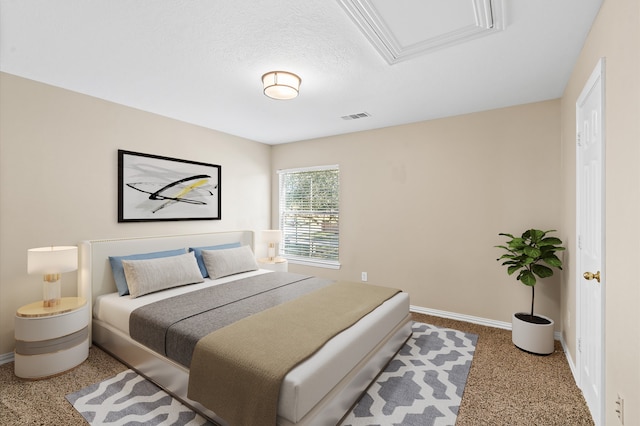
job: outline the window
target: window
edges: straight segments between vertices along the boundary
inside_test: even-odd
[[[279,223],[284,239],[280,245],[280,254],[293,262],[333,268],[339,268],[339,166],[333,166],[280,170],[279,175]]]

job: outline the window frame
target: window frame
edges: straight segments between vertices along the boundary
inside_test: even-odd
[[[300,167],[277,170],[278,178],[278,225],[283,234],[283,242],[279,245],[278,256],[285,258],[292,264],[296,264],[333,269],[339,269],[341,265],[339,260],[340,252],[340,192],[339,188],[340,184],[340,168],[338,164],[331,165],[304,167]],[[338,259],[326,259],[292,255],[284,253],[285,242],[284,241],[285,228],[283,225],[283,184],[284,175],[295,173],[315,172],[332,170],[338,172],[338,228],[336,232],[336,237],[338,252]]]

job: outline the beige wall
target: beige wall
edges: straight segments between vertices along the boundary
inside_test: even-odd
[[[575,266],[572,252],[575,245],[575,101],[598,59],[606,56],[606,424],[617,424],[613,403],[618,392],[627,401],[625,424],[640,424],[640,374],[640,323],[635,316],[640,300],[637,266],[640,255],[640,82],[640,3],[636,0],[605,0],[561,100],[557,100],[408,125],[271,147],[0,73],[0,355],[13,351],[13,313],[18,306],[41,298],[39,278],[26,275],[26,249],[49,244],[74,244],[84,239],[238,229],[260,229],[277,223],[277,169],[337,163],[341,168],[341,269],[337,271],[292,265],[290,270],[356,281],[367,270],[371,284],[395,284],[411,293],[413,305],[507,322],[513,311],[528,309],[530,291],[505,274],[495,261],[498,232],[517,232],[526,227],[557,228],[568,249],[565,258],[565,271],[537,286],[537,311],[554,318],[575,361]],[[222,164],[223,168],[223,221],[205,222],[122,224],[116,222],[116,152],[118,148]],[[75,294],[75,273],[64,274],[64,294]]]
[[[289,270],[349,280],[360,280],[361,271],[366,271],[371,284],[394,285],[410,292],[412,305],[510,323],[512,313],[529,309],[530,289],[508,276],[495,260],[501,253],[492,247],[503,242],[498,232],[520,233],[529,227],[560,230],[558,236],[563,238],[567,233],[560,229],[560,101],[544,102],[456,117],[314,140],[273,146],[274,177],[277,169],[339,163],[341,176],[340,259],[342,266],[339,271],[291,265]],[[537,285],[536,311],[559,321],[560,307],[559,275]],[[277,180],[274,178],[272,202],[273,225],[277,225]]]
[[[640,425],[640,406],[635,402],[640,401],[640,322],[637,317],[640,300],[640,286],[637,269],[640,256],[640,156],[640,3],[636,0],[605,0],[574,69],[562,99],[562,130],[563,228],[567,230],[571,247],[575,244],[575,102],[600,57],[606,58],[605,89],[606,213],[606,259],[604,281],[606,295],[605,338],[606,385],[605,404],[607,426],[620,424],[615,413],[615,399],[619,393],[625,400],[625,425]],[[574,259],[570,258],[562,284],[563,298],[564,336],[575,362],[575,348],[576,274]]]
[[[558,228],[559,194],[554,185],[559,175],[559,100],[325,139],[271,147],[1,73],[0,206],[0,355],[13,350],[13,313],[17,307],[41,298],[40,278],[26,274],[26,249],[37,246],[71,244],[88,239],[233,229],[261,229],[269,226],[270,214],[277,222],[277,207],[270,208],[269,190],[277,197],[277,168],[339,163],[341,167],[342,218],[341,227],[341,270],[291,267],[320,275],[358,280],[362,271],[368,271],[371,284],[397,283],[412,294],[413,305],[508,322],[513,311],[528,309],[530,290],[506,275],[495,260],[499,253],[492,246],[501,243],[498,232],[518,232],[528,226]],[[116,220],[116,152],[118,148],[220,164],[223,168],[223,221],[118,224]],[[557,320],[561,308],[557,278],[539,284],[536,310]],[[63,295],[75,295],[75,273],[63,276]],[[524,193],[519,188],[534,173],[535,188]]]
[[[26,253],[29,248],[50,245],[73,245],[82,240],[131,236],[161,235],[193,232],[238,229],[262,229],[270,225],[270,146],[235,137],[5,74],[0,74],[0,87],[0,354],[13,352],[13,314],[19,306],[42,298],[41,278],[26,274]],[[123,149],[222,165],[222,220],[149,223],[117,223],[117,149]],[[76,294],[76,273],[68,273],[63,275],[63,296]]]

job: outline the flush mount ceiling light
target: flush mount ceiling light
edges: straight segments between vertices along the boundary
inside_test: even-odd
[[[298,96],[301,81],[300,77],[292,73],[284,71],[272,71],[264,74],[262,77],[263,86],[265,95],[271,98],[281,100],[293,99]]]

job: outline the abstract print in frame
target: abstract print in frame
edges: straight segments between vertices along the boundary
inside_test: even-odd
[[[221,220],[221,166],[212,164],[165,157],[122,150],[118,150],[118,222],[164,221],[183,220]]]

